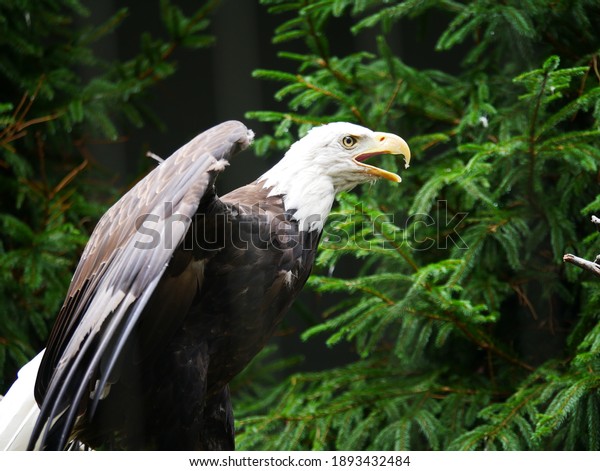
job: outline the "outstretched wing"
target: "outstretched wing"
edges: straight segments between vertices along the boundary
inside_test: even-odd
[[[65,301],[50,336],[37,378],[35,395],[41,410],[30,443],[30,447],[44,447],[52,434],[53,447],[63,448],[68,441],[78,415],[85,412],[92,415],[111,377],[111,373],[124,346],[167,267],[176,248],[184,238],[201,200],[214,194],[213,184],[217,174],[225,168],[229,157],[251,144],[253,135],[242,123],[230,121],[207,130],[182,147],[145,177],[105,213],[97,225],[84,251],[74,275]]]

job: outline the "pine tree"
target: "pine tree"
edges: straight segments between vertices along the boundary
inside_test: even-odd
[[[90,182],[85,170],[96,164],[91,145],[103,142],[109,145],[119,139],[126,130],[156,120],[144,102],[147,91],[176,71],[171,53],[179,46],[197,48],[209,45],[213,39],[206,33],[207,16],[218,2],[208,0],[189,16],[165,0],[159,3],[165,32],[162,37],[142,35],[139,55],[121,62],[98,56],[94,47],[102,38],[113,33],[128,15],[123,8],[102,24],[94,24],[84,3],[77,0],[4,0],[0,5],[0,362],[0,390],[11,384],[17,369],[43,347],[50,327],[63,300],[78,256],[97,220],[115,196],[107,185],[97,181]]]
[[[285,70],[256,70],[255,76],[282,84],[275,97],[285,110],[252,112],[247,116],[273,123],[274,133],[257,141],[258,152],[279,151],[314,124],[343,120],[406,136],[413,152],[412,164],[398,189],[381,184],[342,196],[328,224],[310,288],[326,297],[341,299],[302,334],[303,339],[318,338],[330,345],[351,344],[357,355],[342,366],[315,372],[291,373],[268,351],[240,378],[236,408],[239,446],[250,449],[435,450],[529,450],[600,449],[600,291],[598,282],[577,267],[562,263],[563,253],[572,252],[590,260],[600,250],[598,236],[584,219],[600,207],[597,176],[600,157],[600,32],[600,9],[595,1],[505,1],[263,0],[270,13],[283,19],[273,38],[288,66]],[[412,22],[427,25],[434,14],[447,22],[435,45],[437,52],[460,48],[466,52],[456,71],[413,67],[389,46],[389,35]],[[327,36],[332,24],[353,34],[368,32],[376,36],[376,49],[340,54]],[[358,267],[356,276],[337,275],[336,266],[350,259]],[[288,374],[282,382],[267,382],[261,366]],[[393,170],[396,162],[390,157],[384,164]]]

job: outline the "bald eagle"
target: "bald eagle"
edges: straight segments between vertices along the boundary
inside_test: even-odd
[[[105,213],[94,230],[80,260],[44,352],[25,366],[4,400],[0,401],[0,449],[37,449],[62,450],[74,442],[101,449],[234,450],[233,415],[228,384],[266,344],[308,278],[322,231],[336,194],[358,184],[382,178],[400,183],[400,176],[364,163],[367,158],[379,154],[404,155],[407,167],[411,152],[402,138],[349,123],[333,123],[313,128],[307,135],[292,145],[281,161],[255,181],[220,197],[215,193],[215,179],[227,166],[231,156],[251,145],[253,134],[241,122],[229,121],[203,132],[162,162]]]

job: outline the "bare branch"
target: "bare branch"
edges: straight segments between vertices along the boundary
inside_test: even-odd
[[[563,255],[563,262],[570,263],[594,274],[595,276],[600,277],[600,255],[597,255],[595,260],[593,262],[576,256],[572,254],[567,254]],[[591,222],[595,225],[597,230],[600,232],[600,219],[593,214],[591,217]]]
[[[594,274],[595,276],[600,277],[600,266],[598,264],[576,256],[572,254],[565,254],[563,257],[563,261],[577,266]]]

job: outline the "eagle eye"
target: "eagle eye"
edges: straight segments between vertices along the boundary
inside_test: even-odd
[[[353,136],[349,135],[342,137],[342,144],[346,149],[350,149],[356,146],[357,142],[357,138]]]

